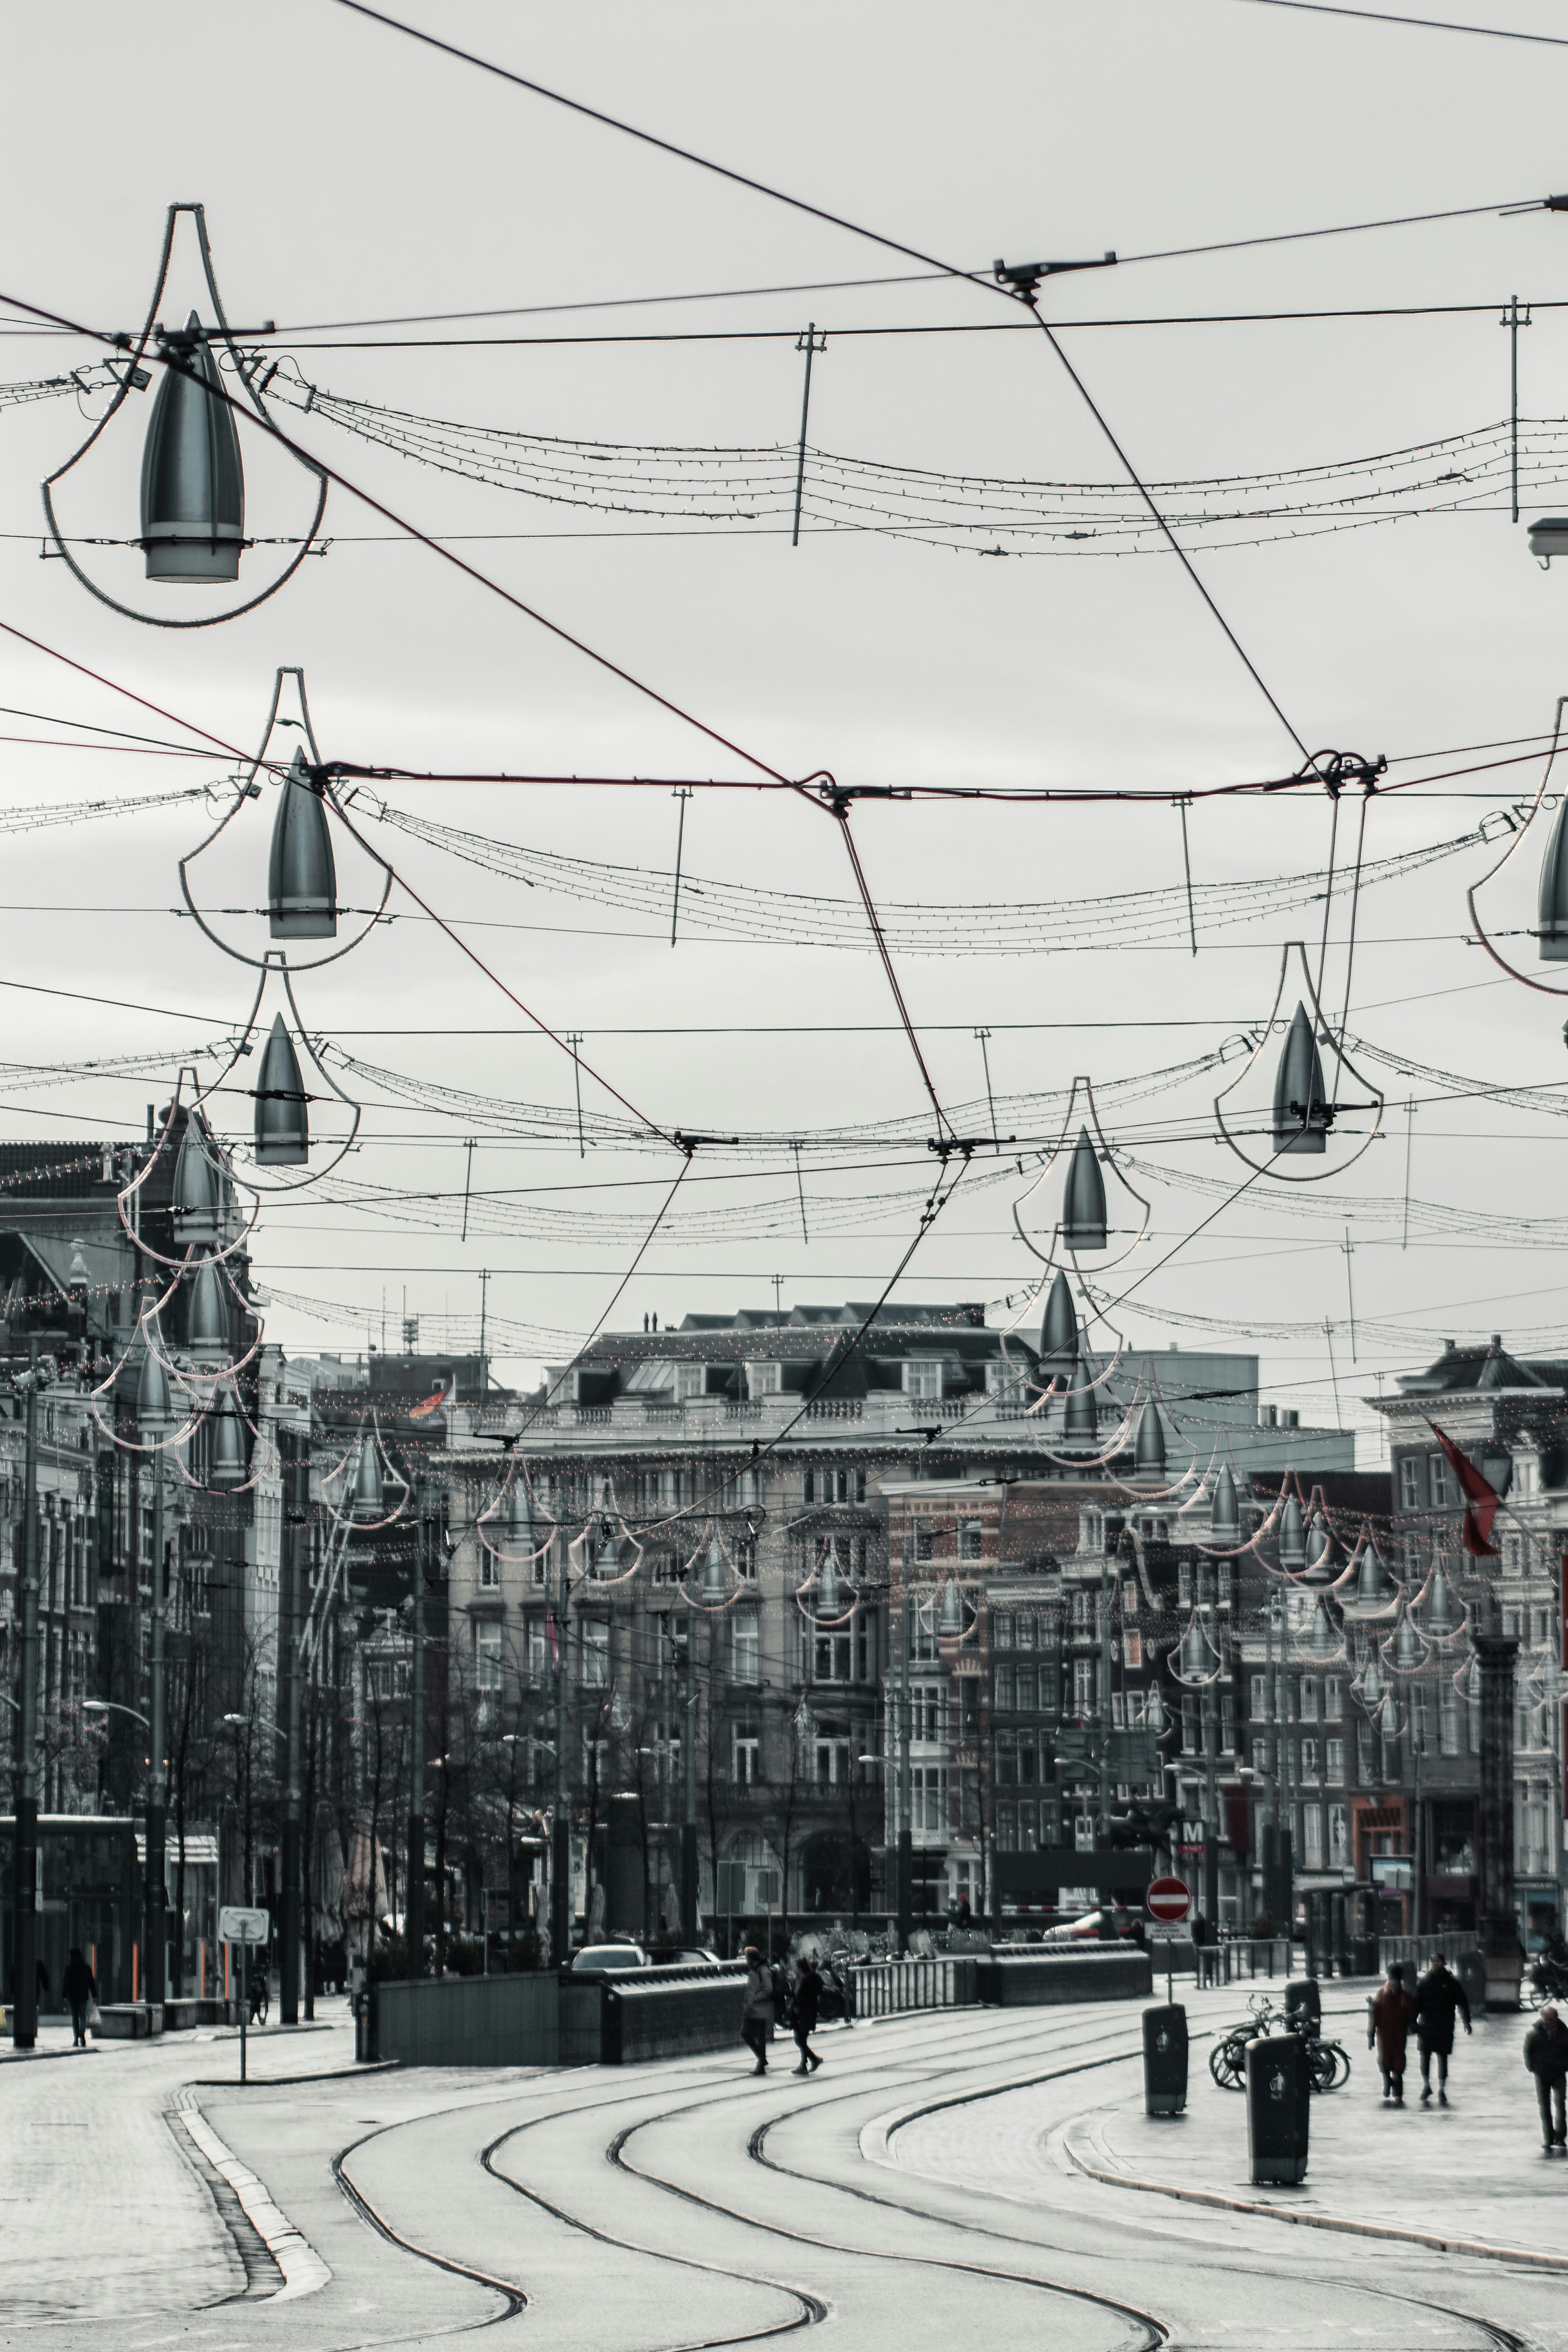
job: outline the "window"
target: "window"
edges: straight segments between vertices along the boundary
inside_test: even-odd
[[[1332,1804],[1328,1809],[1328,1866],[1342,1868],[1347,1867],[1352,1861],[1349,1810],[1344,1804]]]
[[[756,1784],[760,1777],[760,1727],[754,1721],[742,1720],[733,1725],[731,1741],[731,1777],[738,1783],[748,1786]]]
[[[1235,1704],[1232,1695],[1227,1692],[1222,1694],[1220,1705],[1220,1748],[1224,1752],[1233,1753],[1236,1747]]]
[[[1255,1771],[1260,1775],[1267,1773],[1268,1767],[1268,1742],[1261,1738],[1255,1738],[1252,1743],[1252,1765]]]
[[[1021,1732],[1018,1737],[1018,1780],[1021,1786],[1037,1785],[1039,1779],[1039,1753],[1037,1735],[1032,1732]]]
[[[1017,1816],[1016,1804],[1000,1802],[995,1809],[995,1844],[999,1852],[1009,1853],[1017,1851]]]
[[[815,1780],[819,1786],[837,1786],[847,1782],[851,1776],[851,1753],[847,1723],[824,1720],[819,1727],[819,1734],[815,1745]]]
[[[1250,1678],[1250,1715],[1254,1720],[1266,1720],[1268,1717],[1267,1692],[1267,1675],[1260,1673],[1253,1673]]]
[[[1142,1668],[1143,1664],[1141,1632],[1129,1632],[1124,1635],[1125,1648],[1125,1664],[1131,1668]]]
[[[501,1628],[494,1624],[479,1624],[475,1627],[475,1674],[477,1688],[481,1695],[498,1693],[502,1685]]]
[[[609,1625],[607,1621],[587,1619],[580,1621],[579,1630],[581,1647],[580,1680],[584,1686],[605,1687],[609,1681]]]
[[[1429,1456],[1428,1469],[1430,1503],[1434,1508],[1446,1508],[1450,1500],[1449,1492],[1448,1466],[1445,1457],[1440,1454]]]
[[[1315,1738],[1303,1737],[1300,1742],[1300,1778],[1303,1783],[1315,1782],[1319,1777],[1319,1757],[1318,1743]]]
[[[1343,1785],[1345,1779],[1345,1744],[1342,1738],[1330,1738],[1326,1743],[1326,1779],[1331,1785]]]
[[[733,1680],[738,1684],[754,1685],[760,1681],[760,1624],[756,1616],[746,1616],[734,1619],[731,1629],[731,1669]]]
[[[1433,1802],[1430,1814],[1431,1867],[1435,1874],[1463,1875],[1473,1874],[1476,1868],[1473,1807],[1468,1800],[1437,1800]]]
[[[1405,1456],[1399,1463],[1400,1501],[1403,1509],[1415,1510],[1420,1507],[1419,1475],[1419,1462],[1415,1456]]]
[[[999,1713],[1012,1713],[1015,1704],[1015,1675],[1012,1666],[997,1664],[994,1671],[994,1706]]]
[[[1077,1658],[1072,1663],[1073,1683],[1073,1712],[1081,1716],[1092,1715],[1095,1711],[1097,1689],[1097,1661],[1088,1658]]]
[[[1020,1665],[1016,1671],[1016,1706],[1019,1713],[1035,1713],[1037,1706],[1037,1684],[1036,1668]]]
[[[1038,1848],[1037,1807],[1034,1801],[1021,1800],[1018,1804],[1018,1850],[1026,1853],[1035,1853]]]
[[[1177,1600],[1179,1609],[1187,1610],[1193,1606],[1193,1574],[1191,1563],[1185,1559],[1178,1563],[1178,1586]]]
[[[998,1784],[1004,1786],[1015,1786],[1017,1781],[1017,1744],[1016,1732],[1005,1732],[998,1734],[995,1744],[995,1772]]]
[[[1303,1836],[1303,1865],[1310,1870],[1321,1869],[1323,1865],[1323,1824],[1322,1807],[1310,1803],[1301,1808]]]
[[[1317,1676],[1304,1674],[1300,1679],[1299,1712],[1300,1720],[1315,1722],[1318,1718],[1319,1694]]]
[[[911,1398],[940,1401],[943,1394],[943,1367],[941,1359],[910,1359],[903,1365],[904,1392]]]
[[[993,1635],[993,1646],[999,1651],[1014,1649],[1015,1643],[1015,1617],[1010,1612],[1001,1612],[994,1614],[992,1622]]]
[[[916,1518],[913,1522],[913,1558],[917,1563],[930,1562],[933,1556],[933,1534],[932,1522],[928,1518]]]
[[[1357,1727],[1357,1754],[1358,1781],[1363,1787],[1373,1786],[1376,1779],[1373,1725],[1363,1722]]]
[[[946,1699],[944,1688],[939,1685],[914,1685],[910,1692],[910,1738],[917,1743],[941,1743],[946,1738]]]
[[[525,1619],[525,1652],[527,1675],[531,1681],[542,1682],[547,1670],[546,1621],[542,1615],[535,1611]]]
[[[958,1533],[958,1558],[966,1560],[973,1560],[981,1558],[983,1535],[982,1522],[973,1518],[960,1522]]]
[[[479,1538],[479,1583],[481,1589],[492,1589],[498,1587],[500,1581],[499,1562],[495,1553],[486,1540],[484,1532],[481,1528]]]
[[[923,1766],[911,1768],[911,1828],[916,1834],[945,1836],[948,1829],[947,1794],[947,1772],[944,1767]]]
[[[818,1633],[811,1638],[813,1680],[819,1683],[849,1683],[853,1678],[853,1643],[850,1632]]]
[[[783,1367],[779,1360],[747,1362],[746,1369],[748,1396],[753,1400],[781,1393]]]

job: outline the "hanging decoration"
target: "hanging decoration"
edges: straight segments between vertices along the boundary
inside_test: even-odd
[[[237,581],[246,548],[244,482],[237,415],[247,402],[263,425],[269,426],[258,356],[242,354],[230,331],[216,279],[203,205],[179,202],[170,206],[157,277],[144,324],[123,359],[110,363],[118,381],[115,394],[79,446],[41,485],[47,530],[54,551],[89,593],[122,616],[160,627],[184,629],[211,626],[255,609],[285,585],[312,550],[325,513],[329,478],[306,457],[294,459],[316,484],[315,511],[304,537],[279,573],[258,593],[220,611],[178,615],[142,610],[114,595],[92,578],[77,558],[57,516],[54,490],[85,458],[132,394],[147,389],[153,377],[142,362],[153,343],[159,380],[143,446],[139,536],[148,581],[199,588]],[[190,215],[213,314],[210,327],[192,310],[184,329],[155,324],[171,266],[177,221],[183,213]],[[226,394],[218,365],[220,354],[237,394]]]
[[[1500,876],[1532,832],[1537,844],[1542,843],[1538,822],[1544,811],[1556,806],[1556,818],[1543,848],[1537,891],[1537,923],[1533,934],[1541,961],[1568,961],[1568,800],[1549,793],[1548,789],[1562,740],[1566,696],[1557,699],[1549,746],[1536,793],[1496,861],[1467,891],[1467,903],[1475,937],[1499,969],[1526,988],[1561,999],[1568,996],[1568,986],[1558,986],[1521,970],[1501,953],[1481,921],[1478,905],[1479,897]]]
[[[1258,1176],[1291,1183],[1314,1182],[1342,1172],[1363,1156],[1380,1131],[1386,1097],[1353,1067],[1343,1034],[1335,1034],[1322,1009],[1303,941],[1292,941],[1282,951],[1279,978],[1270,1014],[1256,1032],[1251,1053],[1236,1076],[1214,1099],[1214,1115],[1222,1138],[1240,1160]],[[1274,1037],[1284,1037],[1276,1065],[1268,1133],[1273,1149],[1268,1158],[1253,1157],[1239,1139],[1255,1134],[1258,1112],[1249,1112],[1247,1126],[1237,1130],[1226,1120],[1226,1101],[1245,1086]],[[1295,1166],[1296,1160],[1326,1155],[1329,1138],[1342,1115],[1371,1113],[1372,1122],[1352,1151],[1335,1155],[1334,1166],[1314,1171]],[[1302,992],[1287,1023],[1280,1019],[1293,955],[1298,961]],[[1333,1056],[1333,1085],[1326,1085],[1321,1045]],[[1346,1085],[1364,1090],[1366,1100],[1341,1099]]]

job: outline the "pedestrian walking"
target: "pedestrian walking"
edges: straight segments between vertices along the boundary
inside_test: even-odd
[[[793,1993],[792,2011],[794,2036],[801,2060],[794,2071],[798,2075],[805,2076],[814,2073],[822,2063],[821,2058],[809,2048],[809,2036],[818,2023],[823,1987],[822,1979],[814,1960],[803,1952],[797,1958]]]
[[[1405,1984],[1402,1965],[1394,1962],[1389,1968],[1384,1984],[1369,2001],[1368,2048],[1375,2042],[1382,2077],[1384,2099],[1402,2107],[1409,2029],[1415,2013],[1415,2001]]]
[[[1554,2004],[1543,2004],[1537,2020],[1524,2038],[1523,2062],[1535,2079],[1545,2154],[1550,2156],[1557,2147],[1568,2153],[1568,2118],[1565,2115],[1565,2104],[1568,2100],[1568,2029]]]
[[[773,1969],[754,1945],[747,1945],[744,1954],[746,1963],[742,2039],[752,2052],[755,2061],[754,2073],[760,2076],[768,2071],[766,2053],[774,2019],[774,1991]]]
[[[79,1948],[71,1948],[62,1979],[62,1990],[70,2011],[73,2031],[73,2046],[86,2048],[89,2008],[96,1999],[96,1983],[93,1971]]]
[[[1439,1953],[1434,1957],[1415,1994],[1415,2022],[1423,2076],[1422,2104],[1429,2104],[1432,2095],[1430,2076],[1432,2057],[1437,2057],[1438,2104],[1447,2105],[1447,2084],[1449,2057],[1453,2051],[1456,2014],[1462,2014],[1467,2035],[1472,2032],[1469,2004],[1463,1987]]]

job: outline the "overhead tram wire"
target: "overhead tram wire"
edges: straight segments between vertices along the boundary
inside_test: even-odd
[[[1426,29],[1543,46],[1568,47],[1568,37],[1409,16],[1351,6],[1331,5],[1331,0],[1245,0],[1245,4],[1284,7],[1293,11],[1418,29]]]

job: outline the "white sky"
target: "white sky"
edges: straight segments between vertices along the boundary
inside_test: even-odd
[[[531,76],[956,262],[1154,248],[1545,194],[1567,178],[1558,131],[1568,54],[1212,0],[847,9],[793,9],[424,7],[419,21]],[[230,319],[292,323],[883,274],[898,261],[315,0],[247,12],[86,5],[12,24],[12,109],[0,171],[4,291],[111,328],[140,323],[170,199],[203,199]],[[828,767],[842,782],[1211,785],[1295,766],[1293,748],[1171,559],[993,560],[867,537],[619,536],[520,496],[466,485],[281,411],[321,456],[432,533],[503,534],[462,551],[515,593],[788,774]],[[335,492],[330,551],[257,614],[211,632],[142,629],[97,606],[39,548],[38,483],[86,429],[61,400],[0,413],[0,617],[231,742],[255,740],[279,663],[303,663],[325,754],[407,765],[665,775],[741,773],[721,752]],[[1492,422],[1507,412],[1506,299],[1565,299],[1568,217],[1480,218],[1062,278],[1045,296],[1056,318],[1481,303],[1472,316],[1074,331],[1070,353],[1145,476],[1166,479],[1363,456]],[[919,1110],[921,1085],[869,954],[630,937],[637,920],[496,878],[394,834],[403,871],[529,1003],[663,1125],[799,1131]],[[1202,574],[1307,743],[1395,756],[1541,732],[1567,681],[1568,577],[1543,574],[1495,510],[1199,557]],[[903,287],[518,322],[517,332],[826,327],[811,437],[826,449],[973,472],[1110,482],[1116,465],[1041,337],[838,338],[850,326],[1006,320],[1000,301],[966,287]],[[252,982],[170,912],[195,817],[155,813],[6,838],[2,978],[169,1010],[118,1010],[5,989],[14,1062],[183,1049],[247,1009]],[[979,1096],[982,1024],[998,1093],[1123,1076],[1203,1053],[1272,1004],[1281,944],[1317,915],[1180,950],[904,960],[900,978],[944,1098]],[[621,1232],[457,1234],[468,1124],[374,1107],[355,1175],[440,1195],[398,1223],[310,1199],[268,1209],[256,1259],[281,1287],[379,1314],[474,1315],[485,1266],[493,1314],[553,1330],[591,1325],[632,1253]],[[801,362],[784,341],[321,353],[299,363],[331,391],[461,421],[643,444],[788,442],[798,426]],[[1478,850],[1365,896],[1350,1027],[1399,1054],[1489,1083],[1566,1081],[1559,1006],[1497,978],[1464,931]],[[1180,828],[1171,809],[871,805],[855,825],[872,887],[889,900],[1066,901],[1180,879]],[[402,919],[300,990],[308,1022],[368,1061],[510,1098],[569,1103],[572,1069],[428,923]],[[1261,1182],[1149,1281],[1130,1331],[1139,1344],[1200,1339],[1161,1308],[1301,1328],[1262,1347],[1267,1394],[1331,1418],[1323,1317],[1345,1318],[1344,1221],[1286,1214]],[[1443,1333],[1568,1331],[1568,1262],[1554,1249],[1415,1236],[1352,1216],[1357,1314]],[[773,1304],[875,1297],[914,1229],[908,1200],[847,1233],[658,1240],[615,1319]],[[1561,1123],[1475,1102],[1426,1104],[1415,1117],[1414,1193],[1465,1211],[1544,1217],[1560,1206]],[[677,811],[665,793],[404,786],[402,803],[533,847],[668,867]],[[793,800],[712,793],[689,806],[685,856],[692,873],[843,896],[851,884],[832,823]],[[1190,830],[1199,879],[1310,870],[1326,860],[1328,807],[1309,798],[1198,805]],[[910,1298],[1000,1297],[1026,1273],[1005,1183],[959,1193],[906,1279]],[[549,1207],[650,1215],[675,1161],[481,1146],[476,1186],[638,1186],[538,1196]],[[5,744],[5,798],[102,797],[224,772],[190,762]],[[2,1131],[20,1139],[139,1130],[153,1081],[3,1090]],[[1368,856],[1453,835],[1539,781],[1529,766],[1373,804]],[[147,403],[132,403],[60,496],[68,530],[128,535]],[[22,709],[165,733],[132,704],[5,639],[0,692]],[[1522,413],[1561,416],[1568,310],[1541,310],[1520,343]],[[1208,1178],[1246,1173],[1211,1137],[1210,1082],[1150,1105],[1205,1138],[1152,1155]],[[309,492],[247,441],[248,529],[297,530]],[[1331,1192],[1373,1202],[1403,1192],[1404,1117]],[[1423,1351],[1335,1340],[1343,1404]],[[53,374],[90,350],[5,332],[0,378]],[[1140,1272],[1192,1229],[1210,1204],[1162,1186]],[[100,573],[156,611],[178,605],[125,551],[98,551]],[[268,1328],[290,1347],[353,1347],[356,1334],[276,1307]],[[1500,929],[1533,921],[1534,842],[1495,898]],[[272,799],[265,798],[227,875],[259,897]],[[1558,31],[1544,0],[1475,1],[1479,21]],[[723,1204],[787,1196],[788,1168],[763,1183],[703,1187]],[[915,1195],[930,1155],[849,1185]],[[186,246],[164,313],[193,299]]]

